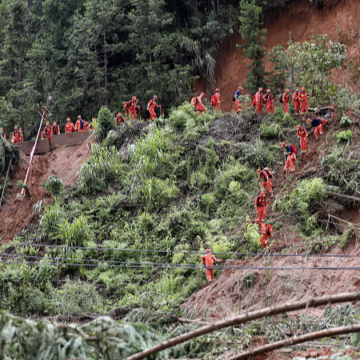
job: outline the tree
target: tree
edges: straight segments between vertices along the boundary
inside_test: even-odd
[[[264,24],[259,20],[262,13],[262,7],[257,5],[255,0],[240,0],[240,14],[239,19],[241,23],[239,31],[240,34],[245,43],[242,45],[237,44],[237,47],[243,49],[244,53],[253,63],[247,67],[250,71],[247,76],[247,82],[246,86],[253,94],[257,91],[259,87],[265,87],[265,83],[264,78],[266,75],[264,63],[265,51],[266,47],[262,46],[266,40],[265,36],[262,35],[267,33],[267,29],[260,29],[260,26]]]

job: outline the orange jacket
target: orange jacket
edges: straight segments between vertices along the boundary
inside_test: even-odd
[[[220,260],[216,259],[216,257],[210,253],[207,254],[202,256],[201,257],[203,266],[204,265],[213,267],[211,266],[213,266],[215,262],[220,262]]]
[[[137,106],[136,101],[132,100],[130,101],[125,104],[129,112],[132,114],[136,113],[136,110]]]
[[[262,96],[259,90],[255,95],[255,100],[256,104],[260,104],[262,100]]]
[[[149,111],[151,109],[155,109],[153,108],[158,107],[158,103],[157,105],[156,100],[151,99],[148,104]]]
[[[260,231],[262,235],[265,235],[271,237],[273,236],[273,230],[270,224],[266,224],[264,222],[261,226],[261,227]]]
[[[123,123],[124,123],[124,118],[123,118],[121,113],[119,112],[116,117],[115,120],[115,125],[119,125]]]
[[[283,94],[282,97],[283,103],[288,103],[290,99],[290,97],[288,93],[287,92]]]
[[[17,143],[20,142],[20,133],[19,131],[15,132],[15,130],[12,134],[12,138],[11,142],[13,143]]]
[[[49,138],[50,138],[52,132],[52,128],[49,126],[45,126],[45,127],[42,133],[41,132],[41,137],[42,139]]]
[[[308,101],[309,99],[309,95],[306,91],[302,91],[301,93],[300,91],[300,101]]]
[[[266,95],[265,93],[264,100],[267,102],[265,103],[269,103],[273,102],[274,99],[272,94],[271,93],[267,93]]]
[[[82,132],[87,131],[87,124],[89,124],[85,121],[81,119],[82,120],[77,120],[75,126],[76,131],[78,132]],[[81,121],[83,122],[82,127],[81,129]]]
[[[60,134],[60,129],[58,125],[53,125],[51,128],[51,134],[54,135]]]
[[[308,133],[306,129],[304,128],[299,129],[301,130],[297,130],[297,137],[301,137],[303,138],[308,137]]]
[[[219,106],[221,101],[221,96],[217,91],[214,96],[215,96],[216,101]]]
[[[293,95],[293,101],[300,101],[300,93],[295,91]]]
[[[65,133],[71,133],[76,131],[75,128],[74,124],[71,122],[67,122],[65,125]]]
[[[266,198],[267,197],[264,197],[260,195],[261,196],[256,197],[255,203],[255,207],[260,207],[265,206],[267,205]]]

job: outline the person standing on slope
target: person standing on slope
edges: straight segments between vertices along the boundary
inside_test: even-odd
[[[152,99],[149,102],[147,108],[150,114],[150,121],[152,121],[156,118],[155,107],[160,107],[161,109],[161,106],[156,103],[156,99],[158,99],[158,98],[155,94]]]
[[[263,89],[260,87],[258,91],[255,95],[255,100],[256,106],[255,113],[262,114],[262,106],[263,98],[262,93]]]
[[[266,205],[267,207],[266,197],[264,192],[261,192],[260,196],[257,196],[255,200],[255,208],[257,211],[257,216],[258,216],[255,222],[256,223],[264,222],[265,221],[266,213]]]
[[[265,191],[266,187],[267,187],[271,195],[271,199],[274,196],[272,188],[272,180],[273,176],[271,171],[267,167],[263,169],[264,170],[258,169],[257,172],[259,175],[258,182],[257,180],[257,185],[258,185],[260,180],[263,180],[262,185],[263,190]]]
[[[41,134],[41,138],[44,139],[48,138],[48,139],[50,143],[50,138],[52,133],[52,129],[49,122],[46,122],[46,125],[42,133]]]
[[[201,256],[202,264],[206,269],[206,275],[209,282],[211,282],[214,278],[214,263],[221,262],[224,260],[220,259],[216,259],[216,257],[215,256],[211,254],[211,250],[207,248],[206,253],[208,254]]]
[[[260,241],[264,249],[266,248],[268,243],[269,243],[268,238],[273,236],[273,230],[271,224],[261,223],[259,225],[261,236]]]
[[[294,112],[297,116],[298,115],[300,114],[300,94],[299,89],[296,89],[296,90],[293,95],[293,98]]]
[[[297,137],[299,138],[300,142],[300,146],[303,155],[306,155],[307,150],[308,134],[307,130],[303,127],[300,125],[298,125],[297,128]]]
[[[287,158],[283,172],[286,173],[286,171],[290,168],[291,168],[291,172],[295,172],[295,168],[294,164],[296,160],[297,149],[296,148],[294,145],[287,145],[284,141],[281,145],[281,149],[285,147],[287,154]]]
[[[264,95],[264,99],[266,103],[266,110],[268,114],[274,114],[274,110],[273,103],[274,99],[270,89],[267,89],[267,93]]]
[[[237,91],[234,94],[234,98],[236,106],[236,111],[239,115],[243,109],[243,107],[242,103],[240,99],[241,95],[241,91],[244,89],[240,86],[239,86]]]
[[[305,86],[304,87],[303,85],[302,90],[300,93],[301,112],[301,116],[302,115],[306,112],[307,114],[308,110],[308,105],[309,95],[307,91],[306,93]]]
[[[12,138],[11,143],[16,143],[20,142],[20,133],[18,129],[18,126],[16,126],[15,125],[14,130],[12,134]]]
[[[283,109],[284,114],[287,113],[288,113],[288,103],[290,99],[289,94],[290,90],[288,89],[286,89],[286,92],[282,95]]]
[[[328,126],[328,122],[326,119],[320,118],[315,118],[311,120],[310,118],[306,120],[309,123],[315,128],[314,133],[316,139],[319,139],[320,135],[324,134],[323,133],[323,128],[324,126]]]
[[[136,110],[139,109],[138,102],[139,104],[139,100],[135,97],[137,96],[133,96],[131,101],[125,102],[122,103],[125,104],[127,109],[128,110],[130,115],[130,119],[135,120],[136,120],[137,116]],[[140,109],[139,111],[139,116],[140,114]]]
[[[200,96],[192,98],[191,103],[195,108],[195,109],[198,113],[199,116],[202,113],[206,113],[206,109],[202,102],[202,100],[205,96],[205,94],[203,93],[201,93]]]
[[[82,119],[80,114],[79,116],[78,114],[77,120],[75,124],[75,128],[76,132],[83,132],[87,131],[87,122]]]
[[[58,126],[56,122],[53,122],[52,130],[51,131],[51,135],[56,135],[60,134],[60,127]]]
[[[219,110],[220,112],[221,97],[221,93],[219,88],[218,87],[215,91],[215,93],[211,98],[211,102],[214,107],[215,105],[214,113],[215,113]]]
[[[71,122],[70,118],[67,118],[66,120],[65,129],[65,133],[69,133],[76,132],[75,127],[75,125]]]
[[[124,123],[125,120],[122,115],[120,111],[115,117],[115,113],[114,116],[115,118],[114,119],[115,125],[119,126],[120,125],[123,123]]]

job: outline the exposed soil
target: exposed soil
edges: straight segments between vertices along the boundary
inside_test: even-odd
[[[348,0],[338,1],[335,6],[324,9],[316,8],[307,0],[292,2],[276,19],[264,25],[267,30],[265,46],[268,50],[279,44],[286,48],[289,40],[289,32],[291,31],[293,41],[303,42],[311,39],[314,35],[323,34],[328,34],[331,39],[339,41],[347,46],[347,53],[351,62],[359,68],[360,60],[360,41],[359,37],[360,19],[360,2],[356,0]],[[239,85],[244,87],[248,70],[246,66],[251,63],[246,57],[241,49],[236,48],[236,44],[242,44],[242,39],[237,31],[230,39],[222,44],[218,55],[215,73],[215,84],[222,90],[221,106],[222,112],[228,112],[236,108],[231,96]],[[349,82],[350,86],[356,91],[360,90],[358,75],[351,71],[344,64],[343,69],[333,71],[335,83]],[[209,99],[212,89],[208,88],[205,80],[201,78],[195,82],[194,86],[196,93],[205,92]],[[265,61],[266,71],[272,71],[271,63]]]
[[[182,305],[183,308],[190,308],[200,315],[203,311],[207,312],[207,321],[230,318],[243,311],[254,310],[277,304],[344,292],[360,291],[360,277],[357,272],[349,270],[340,271],[334,270],[293,270],[225,269],[219,277],[191,296],[187,302]],[[326,148],[332,140],[327,128],[318,143],[311,134],[306,158],[301,158],[299,152],[295,175],[282,174],[283,164],[275,170],[274,193],[276,198],[283,195],[279,192],[285,185],[290,192],[294,188],[296,180],[302,178],[306,175],[319,172],[321,159],[326,153]],[[259,257],[244,260],[227,260],[225,266],[272,267],[307,267],[311,268],[324,267],[359,267],[359,258],[283,257]],[[301,237],[294,232],[290,233],[283,230],[274,232],[270,247],[271,251],[278,252],[290,246],[297,246],[301,254]],[[338,217],[356,224],[360,224],[360,213],[358,208],[346,207],[329,198],[327,212],[331,208]],[[360,243],[355,241],[355,236],[353,240],[347,247],[344,252],[336,245],[331,248],[328,254],[343,254],[360,255]],[[244,275],[256,272],[256,279],[251,288],[246,291],[239,290]],[[267,218],[276,218],[277,214],[272,211],[272,206],[274,199],[268,199],[269,204]],[[308,309],[306,313],[317,316],[322,315],[324,309]],[[353,145],[356,150],[360,141],[360,136],[355,134]],[[288,221],[295,226],[299,219],[295,218]],[[244,225],[239,223],[239,230]]]
[[[51,201],[51,196],[39,185],[52,174],[62,179],[65,187],[69,186],[76,179],[76,174],[84,160],[88,159],[90,152],[90,139],[78,146],[66,147],[57,148],[46,154],[34,156],[28,183],[29,188],[31,193],[31,197],[19,198],[20,189],[17,188],[17,181],[24,180],[29,163],[29,157],[21,152],[21,162],[9,179],[15,184],[13,188],[8,194],[0,211],[1,222],[0,229],[0,240],[6,242],[11,241],[15,235],[19,233],[28,225],[36,222],[37,216],[33,211],[33,205],[40,201],[47,203]]]

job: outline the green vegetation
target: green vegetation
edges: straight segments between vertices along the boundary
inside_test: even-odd
[[[347,131],[343,131],[339,133],[338,132],[337,138],[337,142],[340,143],[348,143],[352,138],[353,137],[352,132],[351,130],[345,130]]]

